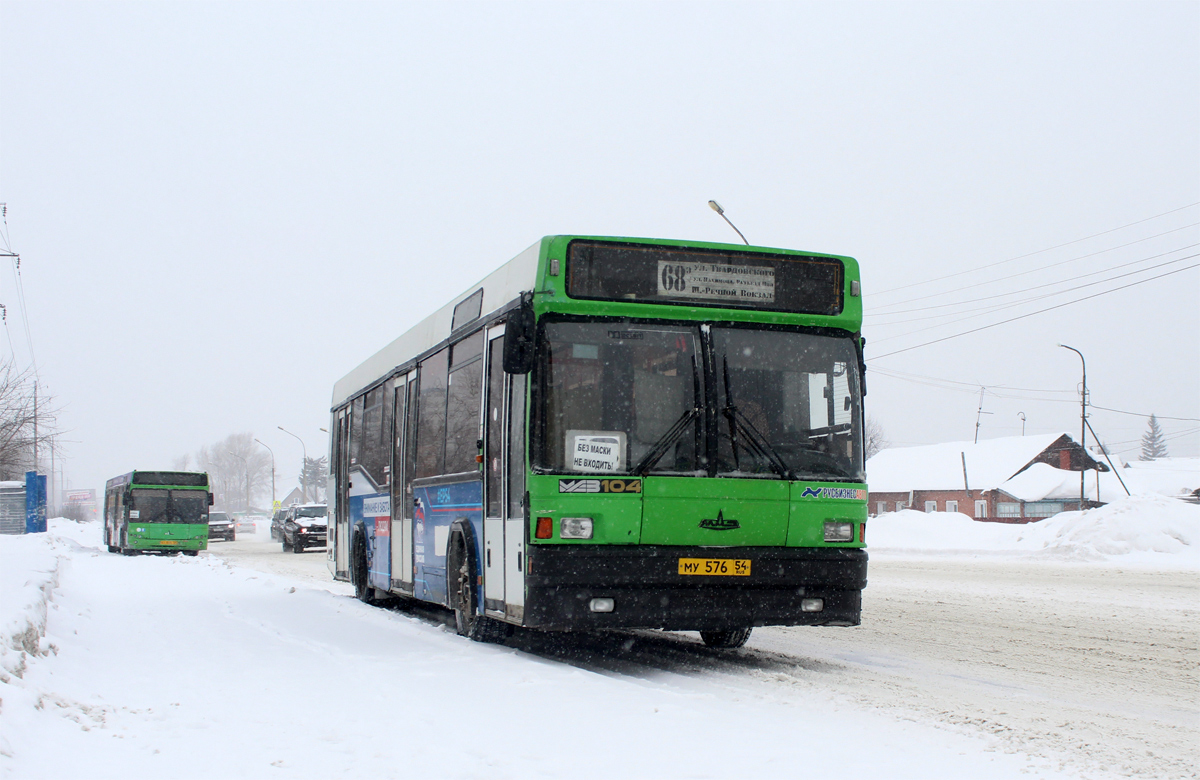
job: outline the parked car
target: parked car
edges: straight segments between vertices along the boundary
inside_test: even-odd
[[[267,518],[263,516],[253,515],[246,515],[238,518],[237,522],[236,531],[239,533],[247,533],[252,535],[256,534],[257,529],[259,522],[266,522]]]
[[[327,543],[327,506],[323,504],[303,504],[289,507],[282,528],[282,546],[285,551],[289,549],[299,554],[309,547],[325,547]]]
[[[236,537],[236,527],[235,522],[226,512],[213,511],[209,511],[209,526],[208,537],[210,540],[217,539],[223,539],[227,541],[235,541]]]
[[[288,509],[278,509],[272,516],[270,528],[271,539],[277,541],[282,541],[283,537],[283,525],[286,520]]]

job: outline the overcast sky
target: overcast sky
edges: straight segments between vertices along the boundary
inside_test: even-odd
[[[350,3],[1,3],[0,8],[0,200],[8,204],[7,239],[22,259],[25,313],[9,266],[0,268],[0,300],[10,313],[0,352],[28,366],[31,342],[43,384],[60,403],[66,478],[74,487],[95,487],[129,469],[161,467],[233,432],[250,431],[275,448],[283,486],[299,472],[300,445],[275,426],[300,434],[310,455],[325,452],[331,385],[367,356],[544,234],[570,233],[738,241],[705,202],[715,197],[753,244],[857,256],[864,280],[869,366],[867,407],[897,446],[973,438],[983,385],[982,439],[1028,432],[1078,431],[1079,359],[1059,341],[1085,353],[1092,404],[1133,414],[1096,410],[1091,420],[1101,436],[1132,456],[1151,412],[1160,414],[1172,455],[1200,456],[1200,269],[1195,269],[1200,212],[1200,4],[1178,3]],[[1016,316],[1016,321],[925,345]]]

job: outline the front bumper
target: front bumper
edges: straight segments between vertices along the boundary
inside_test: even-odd
[[[226,529],[218,529],[210,528],[208,535],[208,539],[213,540],[213,539],[229,541],[234,541],[236,537],[236,532],[232,526]]]
[[[674,630],[713,630],[772,625],[859,625],[861,617],[861,590],[866,586],[867,552],[860,548],[713,548],[709,547],[538,545],[529,551],[524,622],[526,626],[550,629],[655,628]],[[679,558],[750,559],[750,577],[679,575]],[[611,613],[591,612],[590,600],[599,597],[613,598],[615,607]],[[801,600],[822,598],[824,607],[818,612],[803,612]]]
[[[326,547],[327,541],[325,534],[310,534],[300,535],[298,534],[294,536],[293,546],[303,549],[307,549],[311,547]]]

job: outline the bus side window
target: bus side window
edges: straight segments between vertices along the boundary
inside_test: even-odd
[[[363,456],[363,430],[364,408],[364,397],[360,396],[352,402],[351,412],[348,468],[359,464]]]
[[[444,453],[446,422],[446,400],[448,357],[448,349],[444,349],[425,359],[420,365],[416,473],[417,478],[440,475],[444,472]]]
[[[502,472],[503,390],[505,374],[503,370],[503,336],[491,341],[488,372],[488,400],[486,410],[486,461],[487,517],[502,517]]]
[[[404,456],[404,462],[402,467],[404,471],[405,492],[410,498],[405,499],[403,516],[410,519],[413,515],[413,506],[411,498],[412,490],[411,485],[416,473],[416,451],[418,411],[418,388],[417,375],[415,371],[410,374],[407,386],[407,400],[406,409],[407,421],[405,427],[406,442],[403,450]]]

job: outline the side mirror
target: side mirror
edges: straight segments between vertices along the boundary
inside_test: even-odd
[[[522,298],[521,304],[509,313],[506,322],[504,341],[503,364],[504,371],[511,374],[527,374],[532,370],[534,362],[534,349],[536,334],[536,320],[533,309],[531,295],[526,294]]]
[[[214,503],[214,498],[212,493],[208,493],[208,505],[213,507]]]

